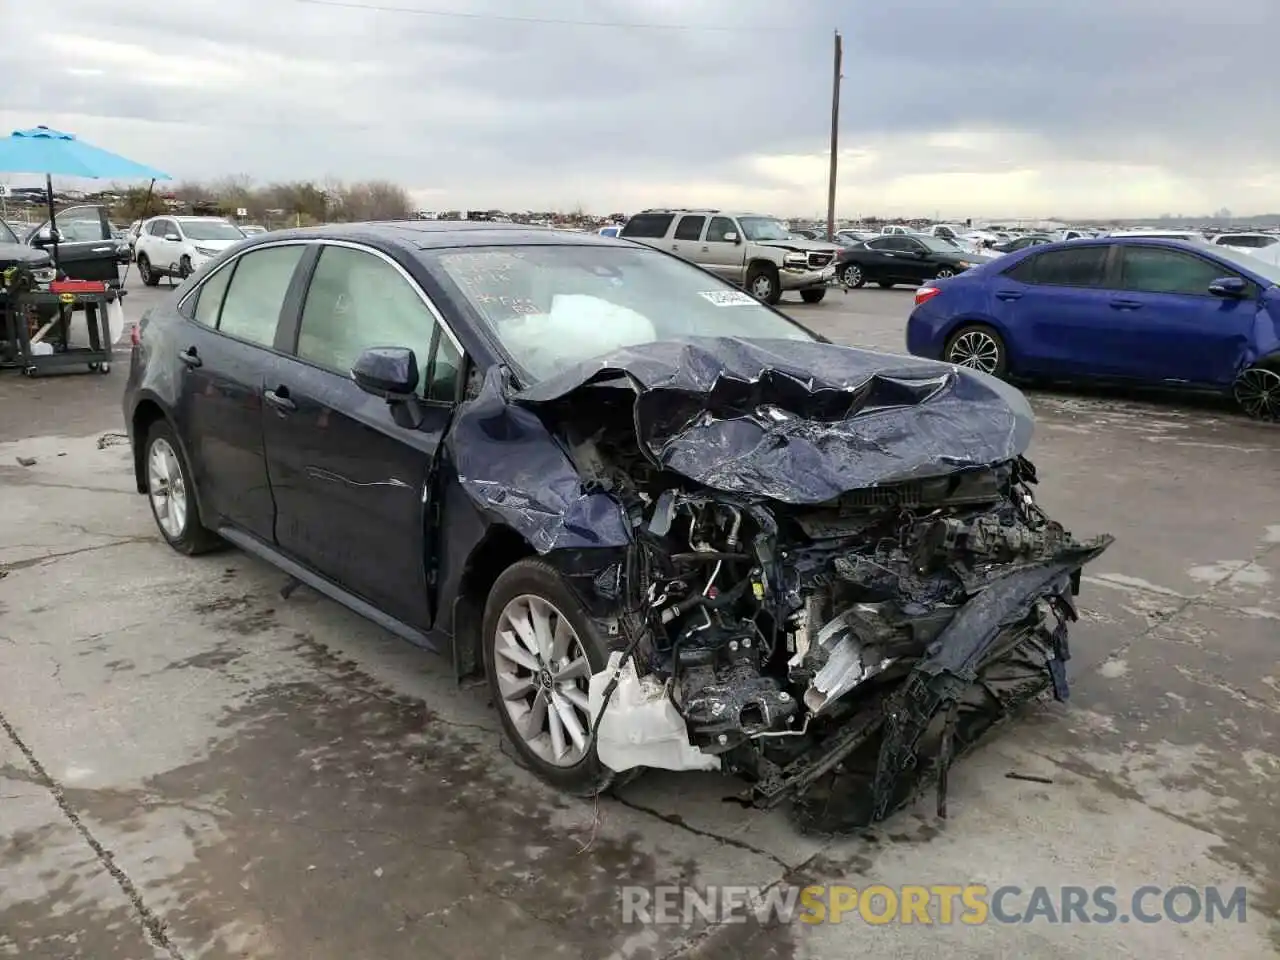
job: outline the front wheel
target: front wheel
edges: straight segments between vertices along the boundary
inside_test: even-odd
[[[1002,339],[994,329],[984,325],[968,325],[956,331],[948,341],[942,358],[947,362],[973,369],[1002,378],[1008,373],[1007,351]]]
[[[775,305],[781,300],[781,286],[777,271],[772,265],[758,265],[752,267],[747,278],[747,288],[751,295],[765,303]]]
[[[801,297],[804,302],[810,304],[816,304],[821,302],[825,297],[827,291],[825,287],[805,289],[801,291]]]
[[[614,773],[600,762],[592,736],[593,719],[588,704],[589,677],[607,665],[606,645],[557,570],[540,559],[525,559],[511,566],[498,577],[487,600],[483,622],[483,652],[489,687],[505,732],[527,767],[548,784],[576,796],[593,796],[602,792],[613,782]]]
[[[1248,368],[1240,374],[1234,385],[1233,391],[1236,401],[1247,415],[1254,419],[1265,421],[1273,421],[1280,420],[1280,372],[1270,368],[1258,366]]]

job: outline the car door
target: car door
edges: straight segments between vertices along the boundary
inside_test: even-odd
[[[701,259],[704,253],[702,249],[705,245],[700,242],[707,218],[701,215],[683,215],[677,222],[670,244],[670,250],[685,259],[703,266]]]
[[[98,205],[69,207],[56,215],[56,221],[59,237],[57,248],[58,265],[67,278],[118,283],[121,254],[120,245],[114,237],[105,207]],[[54,253],[49,222],[45,222],[29,235],[28,244]]]
[[[905,282],[910,278],[910,270],[904,261],[909,244],[908,238],[898,235],[887,235],[870,241],[866,244],[869,254],[864,267],[864,275],[873,280],[889,280]]]
[[[265,416],[264,441],[276,508],[276,541],[283,550],[318,573],[400,621],[423,630],[430,626],[427,525],[433,464],[450,420],[463,358],[459,345],[417,283],[386,254],[356,245],[331,243],[322,245],[298,319],[293,357],[280,365],[266,399],[273,407]],[[362,350],[377,346],[396,346],[414,349],[420,364],[421,423],[405,418],[406,408],[365,393],[349,374]]]
[[[301,297],[301,282],[294,279],[306,246],[301,241],[254,249],[217,269],[179,307],[189,321],[177,346],[182,378],[176,415],[181,435],[190,438],[188,453],[204,510],[211,512],[213,523],[227,522],[269,543],[273,539],[275,512],[263,447],[263,398],[267,378],[277,365],[275,345],[281,312]]]
[[[1082,241],[1072,247],[1027,255],[1000,275],[992,285],[989,309],[1005,330],[1012,368],[1019,373],[1079,377],[1128,376],[1133,360],[1115,348],[1116,324],[1128,322],[1131,318],[1109,306],[1115,292],[1107,290],[1109,245]]]
[[[1120,246],[1117,261],[1118,283],[1109,305],[1125,319],[1114,327],[1113,347],[1133,356],[1134,375],[1144,380],[1179,382],[1201,385],[1223,385],[1232,382],[1243,347],[1251,334],[1258,308],[1256,284],[1249,283],[1246,298],[1221,298],[1208,292],[1213,281],[1226,277],[1245,278],[1226,265],[1194,253],[1156,245],[1128,244]]]
[[[723,216],[712,216],[707,226],[698,254],[700,265],[729,281],[740,284],[745,281],[746,247],[740,227],[732,218]]]
[[[926,245],[911,237],[899,237],[901,247],[894,252],[900,253],[897,259],[903,272],[900,278],[906,282],[921,283],[935,277],[940,265],[936,256]]]

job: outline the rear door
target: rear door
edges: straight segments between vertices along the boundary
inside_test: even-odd
[[[1237,271],[1193,252],[1152,245],[1119,245],[1117,292],[1110,306],[1125,317],[1115,328],[1115,348],[1133,356],[1136,376],[1146,380],[1208,385],[1228,385],[1234,378],[1240,357],[1250,337],[1258,308],[1256,284],[1249,283],[1249,295],[1243,299],[1221,298],[1208,293],[1211,282],[1228,276],[1244,279]]]
[[[1130,376],[1133,360],[1119,345],[1127,340],[1116,327],[1133,319],[1111,307],[1113,292],[1106,290],[1110,245],[1079,241],[1071,246],[1026,257],[997,278],[992,288],[991,312],[1008,332],[1012,367],[1019,373],[1082,377]]]
[[[58,265],[68,278],[118,283],[121,255],[119,243],[114,237],[105,207],[97,205],[69,207],[56,215],[56,223],[60,239],[57,246]],[[49,221],[46,221],[29,236],[28,244],[53,252]]]
[[[177,413],[181,434],[190,438],[188,453],[205,509],[213,512],[210,523],[229,522],[269,543],[273,536],[275,514],[263,446],[263,397],[266,379],[278,363],[275,345],[279,320],[291,302],[296,304],[302,289],[297,269],[307,246],[296,242],[250,250],[211,274],[179,307],[188,322],[177,344],[182,376]]]
[[[670,250],[685,259],[702,265],[701,257],[703,253],[701,239],[707,220],[706,216],[698,215],[683,215],[679,219],[672,237]]]
[[[289,359],[276,368],[263,435],[277,511],[276,541],[283,550],[330,580],[401,621],[422,630],[430,627],[427,527],[432,467],[451,417],[462,365],[462,351],[431,302],[407,273],[383,253],[354,244],[325,243],[312,270]],[[403,407],[363,392],[349,374],[361,351],[378,345],[412,348],[419,360],[422,421],[415,426]]]
[[[700,244],[698,264],[731,282],[742,284],[745,280],[746,245],[739,226],[732,218],[723,216],[712,216],[706,228],[704,241]]]

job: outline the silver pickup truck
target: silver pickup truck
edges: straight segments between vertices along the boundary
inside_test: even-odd
[[[784,222],[771,216],[706,209],[649,209],[633,215],[618,236],[673,253],[739,285],[761,301],[776,305],[785,291],[798,291],[806,303],[820,303],[835,273],[835,262],[842,247],[833,243],[809,240],[795,236]]]

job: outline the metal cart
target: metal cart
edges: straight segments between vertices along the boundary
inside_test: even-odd
[[[113,354],[108,315],[108,306],[124,296],[124,292],[104,282],[64,280],[52,282],[48,290],[21,290],[8,292],[3,307],[3,334],[4,346],[0,347],[0,366],[21,369],[25,375],[33,377],[50,371],[76,369],[82,372],[108,373]],[[83,308],[89,341],[89,348],[70,346],[69,328],[74,309],[78,306]],[[54,307],[54,317],[33,330],[40,307]],[[51,349],[47,352],[36,352],[35,343],[47,343]]]

